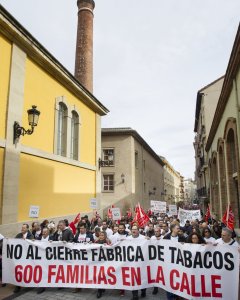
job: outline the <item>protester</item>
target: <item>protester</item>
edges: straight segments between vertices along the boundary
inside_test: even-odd
[[[153,236],[154,236],[154,227],[153,223],[149,223],[148,227],[145,233],[145,237],[146,236],[150,238]]]
[[[158,240],[163,239],[163,236],[161,234],[161,228],[158,226],[157,225],[154,229],[154,234],[155,235],[151,236],[151,240]],[[158,293],[158,287],[154,287],[152,294],[155,295]]]
[[[170,233],[166,234],[164,237],[164,239],[173,240],[171,241],[180,242],[185,242],[185,238],[184,237],[179,235],[180,227],[179,225],[175,224],[171,224],[170,227]]]
[[[88,232],[86,232],[86,227],[87,225],[83,223],[80,223],[77,228],[77,232],[75,236],[74,237],[73,241],[76,243],[90,242],[94,242],[94,239],[92,233]]]
[[[40,222],[34,222],[32,225],[32,235],[33,235],[35,240],[41,240],[42,234],[42,229],[39,223]]]
[[[34,236],[32,234],[29,230],[29,225],[27,224],[23,224],[22,227],[21,232],[18,234],[17,234],[15,238],[26,239],[30,239],[30,240],[34,239]]]
[[[188,243],[197,244],[206,244],[205,240],[204,239],[200,234],[196,232],[192,232],[188,237],[186,242]]]
[[[232,238],[232,231],[226,227],[224,227],[223,229],[222,227],[221,238],[217,239],[216,242],[217,245],[228,245],[232,246],[239,247],[239,244],[233,239]]]
[[[146,239],[145,236],[141,235],[139,231],[139,228],[135,225],[133,225],[132,228],[131,232],[131,236],[127,237],[127,240],[142,240]],[[138,290],[133,290],[132,293],[133,297],[132,300],[137,300],[139,299],[138,294]],[[146,289],[142,289],[141,292],[141,296],[142,298],[146,297]]]
[[[215,238],[211,236],[212,234],[211,230],[209,228],[205,227],[204,227],[202,235],[204,239],[207,244],[215,244],[216,240]]]
[[[118,231],[116,233],[111,236],[110,235],[110,239],[112,243],[113,244],[120,241],[125,240],[128,236],[128,232],[126,231],[126,227],[124,223],[120,223],[118,227]]]
[[[106,232],[108,239],[112,234],[113,236],[113,231],[109,228],[106,220],[105,219],[102,223],[101,230]]]
[[[189,220],[188,219],[185,223],[185,226],[183,227],[184,233],[185,231],[188,236],[192,231],[192,227]]]
[[[96,227],[94,230],[93,237],[94,241],[97,241],[99,239],[99,235],[101,231],[100,227]]]
[[[17,234],[15,238],[22,239],[26,239],[33,240],[34,238],[34,237],[30,231],[29,230],[29,225],[27,224],[23,224],[22,227],[21,232]],[[16,293],[20,292],[21,288],[20,286],[16,286],[14,290],[14,293]]]
[[[44,227],[48,227],[49,221],[47,219],[43,221],[40,225],[41,229],[46,228]]]
[[[155,235],[151,236],[151,240],[158,240],[163,239],[163,237],[161,233],[161,228],[158,226],[157,225],[154,229],[154,234]]]
[[[96,241],[94,242],[100,244],[111,245],[111,241],[107,238],[107,232],[105,231],[101,231],[99,234],[99,239]],[[98,289],[97,292],[97,298],[101,298],[103,293],[105,292],[105,289]]]
[[[47,242],[48,241],[52,241],[53,239],[53,235],[50,235],[49,229],[46,227],[45,226],[42,230],[41,241]]]
[[[74,236],[72,232],[66,225],[67,224],[68,224],[67,220],[60,220],[58,224],[58,229],[59,227],[58,233],[56,237],[58,241],[73,242]]]

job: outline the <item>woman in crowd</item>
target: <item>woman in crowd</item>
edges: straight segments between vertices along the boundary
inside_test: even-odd
[[[216,241],[217,240],[213,237],[212,236],[211,230],[208,228],[204,228],[202,235],[204,239],[207,244],[214,244]]]
[[[187,239],[187,243],[198,244],[206,244],[205,240],[204,239],[201,235],[196,232],[192,232],[188,237]]]

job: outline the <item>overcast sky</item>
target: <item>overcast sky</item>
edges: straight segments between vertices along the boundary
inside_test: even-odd
[[[103,118],[102,127],[132,127],[146,140],[156,153],[166,157],[172,165],[186,177],[193,177],[195,166],[193,146],[194,133],[193,132],[197,91],[201,88],[224,74],[227,66],[239,22],[240,0],[105,0],[95,0],[96,5],[94,23],[94,94],[110,111],[109,115]],[[77,22],[77,11],[76,0],[0,0],[1,4],[31,33],[72,73],[74,69]]]

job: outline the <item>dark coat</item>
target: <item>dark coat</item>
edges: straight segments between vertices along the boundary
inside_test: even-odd
[[[38,235],[34,229],[32,232],[32,236],[33,235],[35,240],[41,240],[42,236],[42,233],[41,233]]]
[[[86,238],[87,238],[89,238],[91,242],[94,242],[94,239],[92,233],[88,232],[87,234],[86,232]],[[78,238],[80,233],[78,232],[77,232],[73,240],[73,242],[78,243],[79,243]],[[86,240],[85,238],[85,243],[86,241]]]
[[[30,240],[34,239],[34,237],[30,231],[29,232],[28,230],[26,239],[30,239]],[[23,238],[23,234],[22,233],[18,233],[20,234],[17,234],[15,238],[22,239]]]
[[[183,236],[179,236],[178,241],[179,242],[184,242],[182,243],[186,242],[186,240]],[[163,239],[170,240],[171,240],[171,233],[167,233],[169,234],[165,235]]]
[[[62,239],[60,240],[68,242],[73,242],[74,236],[72,231],[68,228],[66,228],[66,229],[62,231]]]

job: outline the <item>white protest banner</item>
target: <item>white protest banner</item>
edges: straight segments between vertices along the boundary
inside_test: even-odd
[[[119,220],[121,220],[121,213],[120,208],[111,208],[112,215],[112,219],[116,221]]]
[[[38,218],[39,216],[39,208],[40,210],[39,206],[35,206],[31,205],[29,211],[29,217],[34,218]]]
[[[169,205],[169,215],[174,216],[178,214],[177,210],[177,206],[175,205]]]
[[[91,200],[90,198],[90,208],[95,209],[99,208],[97,206],[97,199],[96,198],[92,198]]]
[[[155,212],[156,213],[166,213],[166,202],[161,201],[151,200],[150,202],[151,210]]]
[[[191,244],[187,243],[183,244],[169,240],[146,240],[129,238],[112,246],[97,244],[71,243],[34,241],[21,239],[4,239],[3,246],[3,282],[26,287],[67,287],[136,290],[157,286],[186,299],[213,299],[234,300],[238,299],[239,269],[239,257],[238,248],[233,246],[219,246]]]
[[[189,220],[189,221],[196,220],[196,219],[201,220],[201,214],[200,210],[186,210],[179,208],[178,217],[178,218],[180,221],[180,225],[183,226],[184,226],[186,221]]]

